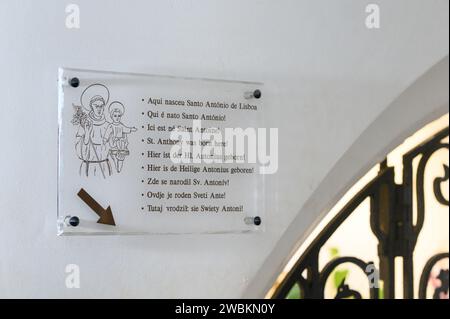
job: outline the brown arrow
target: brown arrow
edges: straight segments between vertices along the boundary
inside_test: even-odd
[[[114,226],[116,225],[113,216],[112,211],[110,206],[109,206],[105,209],[97,202],[82,188],[81,188],[77,195],[100,217],[97,222],[97,223],[110,225]]]

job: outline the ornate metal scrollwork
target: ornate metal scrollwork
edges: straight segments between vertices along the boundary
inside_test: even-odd
[[[424,268],[420,279],[419,288],[419,298],[424,299],[426,298],[426,295],[429,281],[431,277],[431,273],[433,269],[437,264],[441,260],[449,258],[449,253],[443,253],[435,255],[428,260]],[[440,269],[439,275],[435,278],[440,281],[440,286],[436,287],[433,295],[433,299],[441,299],[441,293],[448,295],[449,289],[449,269]]]
[[[444,176],[435,178],[434,182],[433,183],[433,190],[436,198],[439,203],[443,205],[449,206],[449,199],[446,199],[442,193],[441,184],[449,180],[450,173],[449,166],[445,165],[443,165],[444,171]]]
[[[274,298],[285,298],[292,287],[296,284],[300,287],[303,298],[324,298],[324,292],[327,279],[335,268],[344,263],[351,263],[359,267],[368,277],[367,270],[368,265],[374,267],[373,262],[365,262],[355,257],[342,257],[333,259],[320,271],[319,266],[319,253],[327,241],[365,199],[370,198],[370,227],[378,242],[379,271],[380,277],[384,284],[383,290],[384,298],[395,298],[395,258],[402,257],[403,263],[403,298],[414,298],[413,253],[416,246],[417,240],[425,221],[425,194],[424,183],[426,166],[433,154],[442,149],[450,150],[448,142],[442,142],[449,136],[447,127],[403,156],[403,184],[397,184],[395,180],[395,169],[387,165],[387,159],[381,164],[378,176],[371,181],[342,208],[306,250],[275,291]],[[419,298],[425,298],[429,277],[434,265],[440,260],[448,257],[448,252],[444,252],[431,258],[426,265],[420,279]],[[448,164],[444,164],[444,175],[433,179],[433,189],[436,200],[442,205],[449,206],[449,199],[443,195],[441,184],[449,180],[450,173]],[[337,288],[336,298],[361,298],[361,293],[351,288],[344,277]],[[441,286],[435,289],[434,297],[448,294],[448,270],[443,269],[437,278],[441,282]],[[374,299],[378,298],[378,282],[370,286],[370,298]],[[416,200],[417,217],[415,223],[413,218],[414,202],[414,196]],[[413,161],[418,158],[417,170],[414,171]]]
[[[370,291],[370,295],[372,299],[377,299],[378,295],[378,282],[372,282],[370,275],[372,275],[371,271],[369,266],[373,265],[373,262],[366,263],[358,258],[352,257],[339,257],[341,258],[336,258],[329,262],[323,269],[320,274],[320,280],[321,290],[324,291],[327,280],[331,274],[338,266],[346,263],[350,263],[355,265],[361,269],[364,274],[368,277],[368,282]],[[351,288],[347,285],[345,283],[346,276],[344,278],[339,286],[335,299],[346,299],[351,298],[358,299],[362,299],[361,295],[358,291],[350,289]],[[377,279],[376,276],[373,278]]]

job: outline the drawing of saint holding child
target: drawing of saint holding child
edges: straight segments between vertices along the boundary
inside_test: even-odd
[[[81,105],[74,105],[74,113],[72,122],[77,128],[75,147],[76,153],[81,161],[80,170],[80,175],[85,173],[86,177],[102,175],[104,179],[112,174],[110,159],[114,164],[115,168],[118,173],[122,171],[124,159],[129,155],[128,144],[128,134],[138,131],[135,127],[128,127],[121,122],[122,117],[125,112],[125,107],[121,102],[115,101],[110,104],[108,108],[108,112],[110,116],[111,123],[105,115],[105,108],[109,99],[109,91],[107,87],[101,84],[92,84],[85,89],[80,98]]]

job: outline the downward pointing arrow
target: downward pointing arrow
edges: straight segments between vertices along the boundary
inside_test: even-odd
[[[82,188],[81,188],[77,195],[100,217],[97,222],[97,223],[110,225],[114,226],[116,225],[113,216],[112,211],[110,206],[109,206],[105,209],[97,202]]]

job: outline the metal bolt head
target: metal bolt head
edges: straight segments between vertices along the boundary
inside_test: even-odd
[[[76,216],[72,216],[71,218],[70,216],[69,222],[68,220],[69,225],[75,227],[79,225],[80,221],[78,217]]]
[[[77,77],[73,77],[75,78],[71,78],[69,81],[69,84],[73,87],[75,88],[79,86],[80,82],[78,78]]]
[[[261,223],[261,218],[259,216],[255,216],[253,221],[256,226],[259,226]]]

